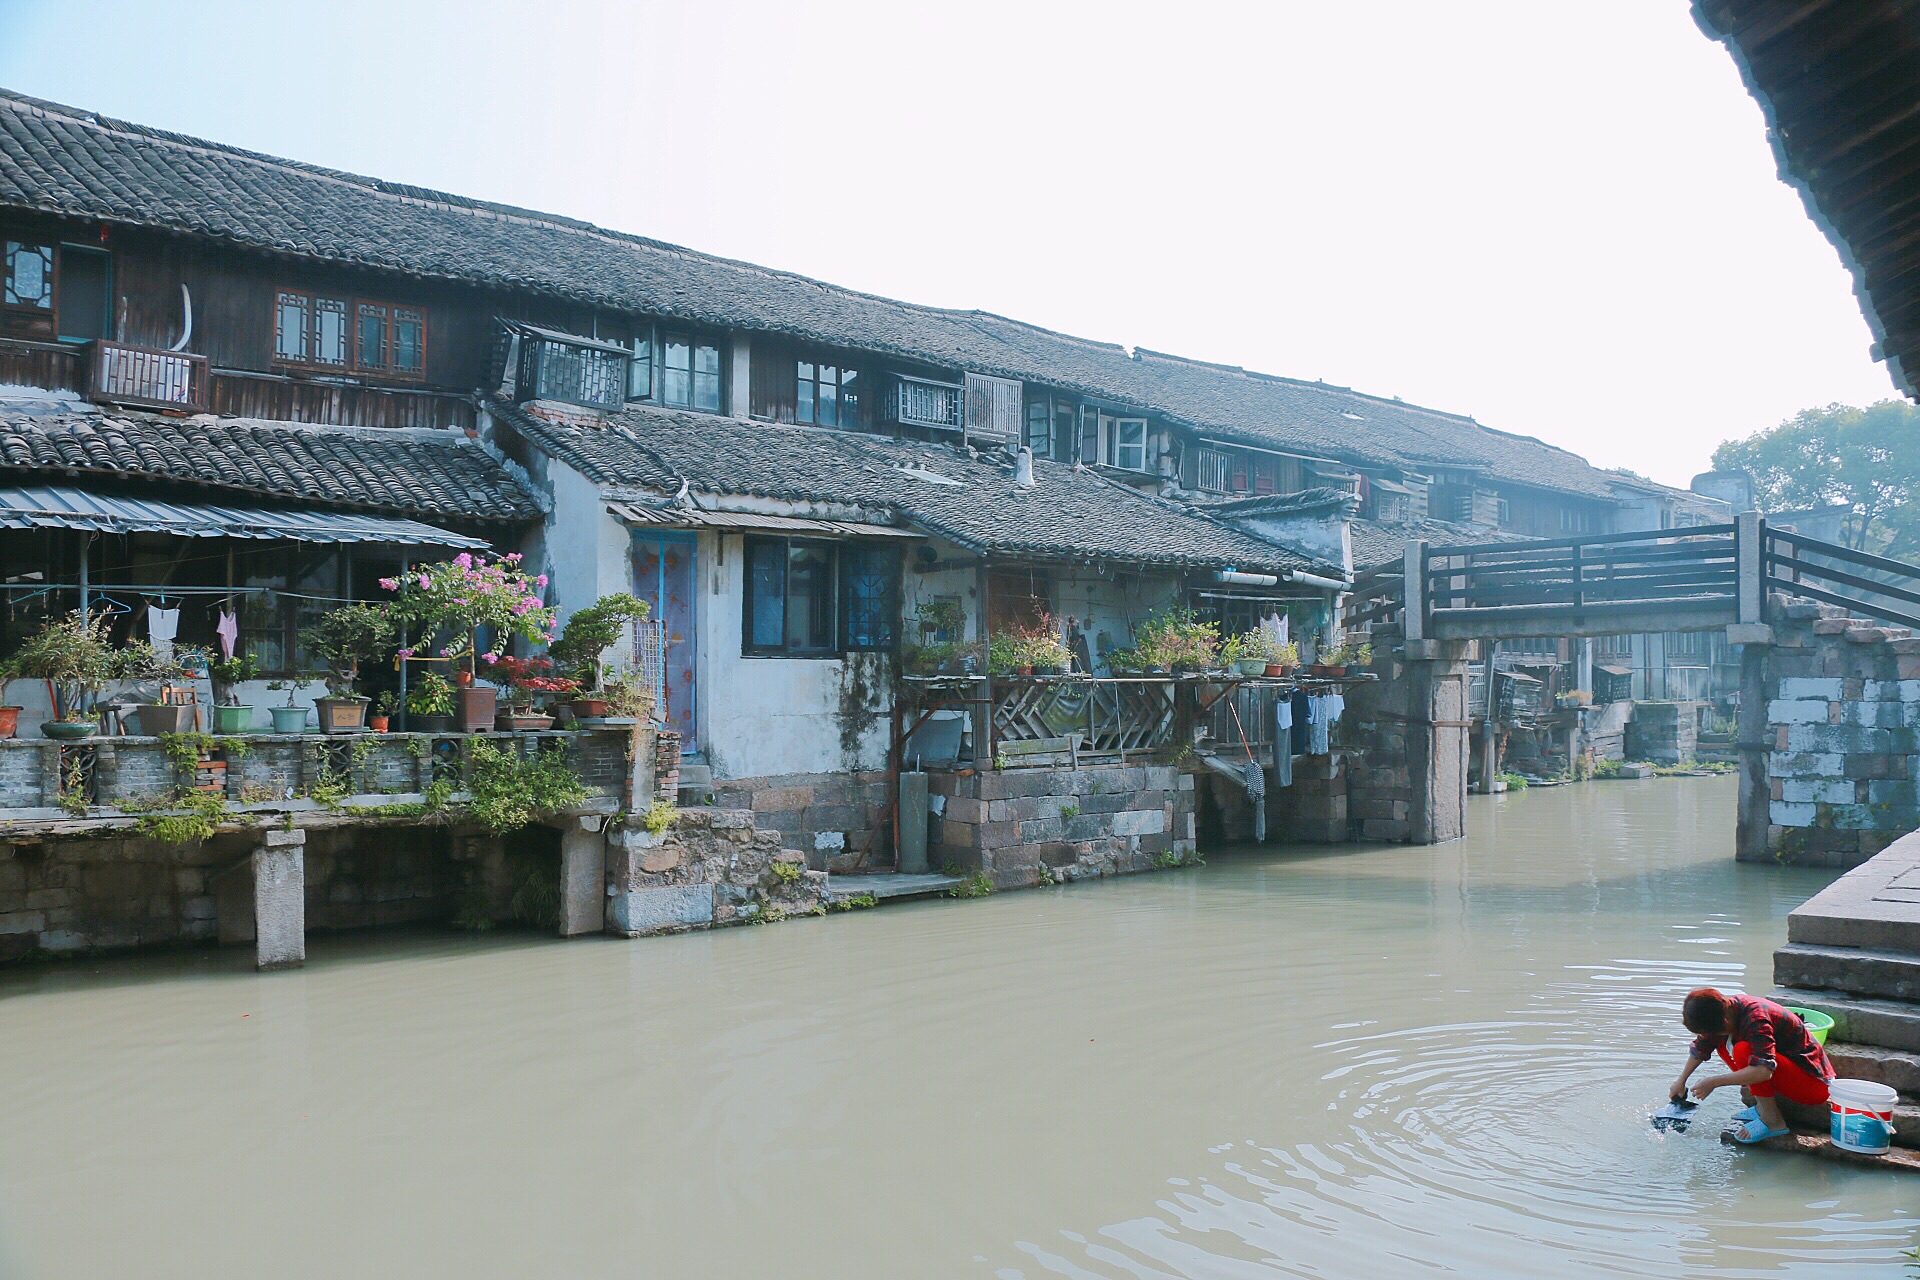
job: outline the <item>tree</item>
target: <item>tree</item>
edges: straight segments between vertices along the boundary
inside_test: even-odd
[[[1920,548],[1920,511],[1914,507],[1920,496],[1920,408],[1901,400],[1885,400],[1863,408],[1837,404],[1805,410],[1778,425],[1741,440],[1722,442],[1712,457],[1716,470],[1745,470],[1754,480],[1756,504],[1764,513],[1843,504],[1852,510],[1843,527],[1842,540],[1847,546],[1895,556],[1908,555]]]

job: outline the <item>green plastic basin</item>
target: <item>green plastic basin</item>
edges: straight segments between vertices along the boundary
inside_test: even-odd
[[[1795,1006],[1783,1006],[1800,1017],[1817,1043],[1824,1045],[1828,1035],[1835,1025],[1834,1018],[1819,1011]]]

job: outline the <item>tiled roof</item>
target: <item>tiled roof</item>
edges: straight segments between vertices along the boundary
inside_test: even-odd
[[[1045,558],[1115,558],[1138,562],[1276,572],[1295,568],[1327,571],[1328,565],[1246,534],[1186,507],[1146,496],[1086,469],[1040,460],[1034,463],[1036,483],[1029,489],[1016,485],[1010,460],[953,447],[850,432],[755,422],[683,411],[637,408],[607,418],[602,426],[552,422],[501,404],[493,410],[543,449],[609,489],[635,488],[674,495],[684,483],[690,492],[851,504],[892,512],[899,520],[978,550]]]
[[[282,160],[0,91],[0,204],[215,237],[243,247],[490,286],[541,291],[611,308],[784,334],[945,368],[1019,378],[1146,410],[1203,432],[1300,453],[1384,466],[1479,468],[1502,480],[1584,495],[1606,496],[1606,479],[1577,456],[1533,439],[1492,431],[1470,419],[1334,387],[1072,337],[981,311],[940,309],[903,303],[554,216]]]
[[[359,429],[201,416],[183,419],[135,413],[44,412],[44,407],[0,406],[0,475],[75,475],[183,483],[199,489],[283,499],[309,505],[387,512],[411,516],[496,521],[537,520],[541,511],[534,501],[478,443],[452,431],[417,429]]]
[[[1356,519],[1351,523],[1350,536],[1353,563],[1356,570],[1372,568],[1401,558],[1407,542],[1419,539],[1436,546],[1464,546],[1507,541],[1527,541],[1527,536],[1438,520],[1428,520],[1406,523],[1387,523],[1370,519]]]

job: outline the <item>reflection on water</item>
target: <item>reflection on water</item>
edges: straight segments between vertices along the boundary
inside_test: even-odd
[[[1470,840],[1436,849],[1233,849],[1188,872],[642,943],[421,935],[315,940],[308,970],[256,977],[233,952],[0,974],[0,1276],[265,1274],[1107,1277],[1689,1276],[1902,1275],[1898,1254],[1920,1233],[1920,1196],[1885,1176],[1717,1144],[1735,1100],[1717,1094],[1687,1135],[1656,1135],[1645,1122],[1684,1053],[1677,997],[1700,983],[1763,987],[1787,911],[1824,883],[1820,874],[1732,864],[1733,783],[1692,780],[1596,784],[1473,801]]]

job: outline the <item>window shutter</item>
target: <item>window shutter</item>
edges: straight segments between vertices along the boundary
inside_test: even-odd
[[[1014,446],[1018,441],[1022,427],[1022,384],[1017,381],[967,373],[965,383],[965,434],[969,441],[977,440],[990,445]]]

